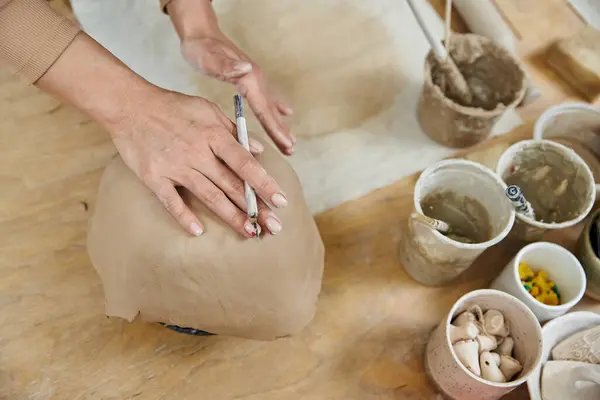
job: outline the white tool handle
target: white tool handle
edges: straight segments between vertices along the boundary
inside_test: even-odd
[[[433,50],[435,56],[438,61],[444,61],[448,58],[448,53],[442,44],[440,40],[437,40],[435,36],[427,26],[424,19],[422,15],[415,4],[414,0],[407,0],[408,3],[420,27]]]

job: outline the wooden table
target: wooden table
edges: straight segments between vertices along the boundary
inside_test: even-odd
[[[267,343],[221,337],[196,338],[172,332],[154,324],[128,323],[104,318],[102,286],[91,266],[84,245],[89,206],[93,203],[101,171],[115,152],[105,133],[85,116],[0,72],[0,188],[0,399],[245,399],[250,400],[321,399],[427,399],[436,398],[423,373],[422,354],[430,331],[457,298],[469,290],[484,287],[521,246],[508,240],[486,252],[455,285],[444,288],[428,288],[411,281],[397,260],[398,244],[411,204],[415,175],[316,217],[328,251],[323,286],[316,317],[300,336]],[[464,154],[469,158],[491,166],[508,143],[531,136],[530,123]],[[581,227],[551,235],[548,239],[571,247]],[[578,307],[600,310],[600,306],[586,300]],[[527,398],[522,389],[510,397]]]
[[[109,320],[103,316],[103,297],[100,282],[89,262],[84,246],[88,207],[93,201],[101,169],[115,152],[104,133],[82,115],[31,88],[25,88],[0,74],[2,104],[12,103],[12,119],[0,108],[0,141],[6,150],[0,159],[2,192],[0,196],[0,323],[0,399],[124,399],[128,398],[153,399],[187,398],[226,399],[430,399],[433,393],[423,374],[422,355],[430,331],[458,297],[469,290],[484,287],[518,249],[520,244],[506,241],[486,252],[457,284],[444,288],[428,288],[411,281],[397,260],[398,244],[412,201],[412,191],[416,176],[409,177],[357,200],[342,205],[316,217],[327,248],[326,270],[316,318],[300,336],[268,343],[221,337],[197,338],[171,332],[157,325]],[[495,139],[467,154],[467,158],[491,165],[510,142],[531,136],[531,124],[526,124],[507,135]],[[578,234],[575,228],[547,238],[570,248]],[[585,307],[600,308],[585,301]]]

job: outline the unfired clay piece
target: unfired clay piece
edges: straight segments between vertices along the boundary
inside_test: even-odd
[[[474,34],[456,35],[452,36],[449,51],[470,86],[474,99],[479,99],[477,103],[466,105],[460,104],[454,99],[448,98],[446,94],[447,88],[442,75],[436,71],[436,65],[432,51],[427,57],[425,64],[425,80],[418,106],[418,118],[422,129],[428,136],[446,146],[456,148],[468,147],[477,144],[489,136],[495,123],[503,114],[507,108],[516,107],[522,100],[526,90],[526,76],[521,64],[506,50],[489,39]]]
[[[569,337],[561,342],[552,349],[552,356],[553,360],[566,360],[577,361],[595,364],[600,364],[600,326],[595,327],[579,332]]]
[[[492,353],[488,352],[482,352],[480,356],[481,377],[489,381],[501,383],[506,382],[506,378],[503,374],[499,367],[497,362],[497,358]]]
[[[299,332],[313,317],[321,284],[324,261],[324,248],[313,218],[304,201],[302,189],[292,168],[270,145],[265,145],[265,153],[258,158],[264,168],[277,180],[288,197],[289,207],[276,211],[285,229],[276,236],[262,235],[260,240],[244,239],[203,206],[201,202],[184,190],[183,198],[205,225],[205,233],[199,237],[193,237],[178,225],[157,199],[128,168],[120,158],[116,158],[106,169],[101,181],[94,212],[89,225],[88,248],[91,260],[103,283],[106,301],[106,314],[133,321],[136,317],[152,322],[161,322],[199,329],[214,333],[267,340]]]
[[[600,365],[591,364],[572,361],[548,361],[543,366],[541,382],[542,400],[596,400],[600,399]]]
[[[478,344],[476,340],[470,339],[466,339],[458,342],[453,345],[456,356],[465,367],[477,376],[481,376],[481,371],[479,363],[479,357]]]

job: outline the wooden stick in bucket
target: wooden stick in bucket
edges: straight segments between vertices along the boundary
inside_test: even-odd
[[[446,49],[427,26],[422,15],[415,4],[414,0],[407,0],[408,3],[421,29],[432,48],[434,56],[440,67],[446,75],[448,79],[448,83],[453,94],[465,104],[470,104],[472,100],[472,94],[466,81]]]

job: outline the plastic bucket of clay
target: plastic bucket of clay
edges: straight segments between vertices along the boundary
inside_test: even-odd
[[[483,289],[470,292],[462,296],[452,307],[450,311],[442,320],[432,334],[427,345],[425,355],[425,370],[430,381],[443,393],[449,398],[464,400],[494,400],[500,398],[526,381],[541,364],[542,346],[542,332],[539,322],[531,310],[522,302],[513,296],[497,290]],[[484,311],[491,309],[500,311],[508,323],[510,335],[514,342],[513,357],[520,362],[523,368],[520,373],[510,381],[503,383],[486,380],[467,369],[458,358],[450,339],[449,327],[455,317],[476,305]]]
[[[566,228],[575,225],[584,219],[592,209],[596,195],[596,188],[591,170],[581,157],[573,150],[561,144],[548,140],[524,140],[516,143],[503,152],[497,163],[496,172],[506,183],[511,184],[511,177],[513,173],[524,166],[527,160],[538,159],[539,168],[546,166],[552,167],[547,174],[538,179],[540,185],[548,183],[548,177],[555,175],[557,171],[573,170],[573,175],[565,176],[568,190],[573,190],[573,193],[567,191],[563,195],[569,202],[561,208],[570,207],[562,212],[573,216],[568,218],[553,222],[545,222],[539,219],[540,209],[553,209],[554,192],[538,196],[533,185],[529,183],[520,189],[526,198],[532,205],[535,213],[538,208],[536,218],[532,218],[521,213],[517,213],[515,225],[511,235],[526,241],[539,241],[545,232],[549,230]],[[533,172],[531,179],[537,179]],[[557,184],[555,191],[559,189]]]
[[[400,260],[406,272],[415,280],[425,285],[436,286],[447,284],[463,273],[483,251],[499,242],[509,234],[515,219],[515,210],[504,194],[506,185],[492,170],[475,162],[459,159],[452,159],[439,162],[423,171],[416,183],[413,200],[414,204],[413,214],[409,218],[406,230],[400,242]],[[474,243],[465,243],[452,239],[420,221],[418,217],[423,214],[422,201],[431,195],[443,194],[449,192],[460,198],[466,198],[474,200],[482,206],[488,221],[473,221],[485,224],[488,231],[487,240]]]
[[[472,89],[474,97],[482,99],[474,106],[466,106],[445,95],[445,84],[438,71],[432,50],[425,59],[424,83],[417,110],[419,123],[424,133],[434,140],[446,146],[454,148],[463,148],[473,146],[489,137],[495,124],[506,111],[520,104],[525,94],[527,86],[526,74],[519,61],[505,49],[488,38],[472,34],[457,34],[452,36],[449,52]],[[479,90],[473,91],[474,86]],[[474,57],[478,52],[479,56]]]
[[[573,149],[588,165],[592,171],[596,182],[600,182],[600,107],[580,102],[567,102],[548,108],[537,120],[534,127],[534,139],[545,139],[555,141]]]

